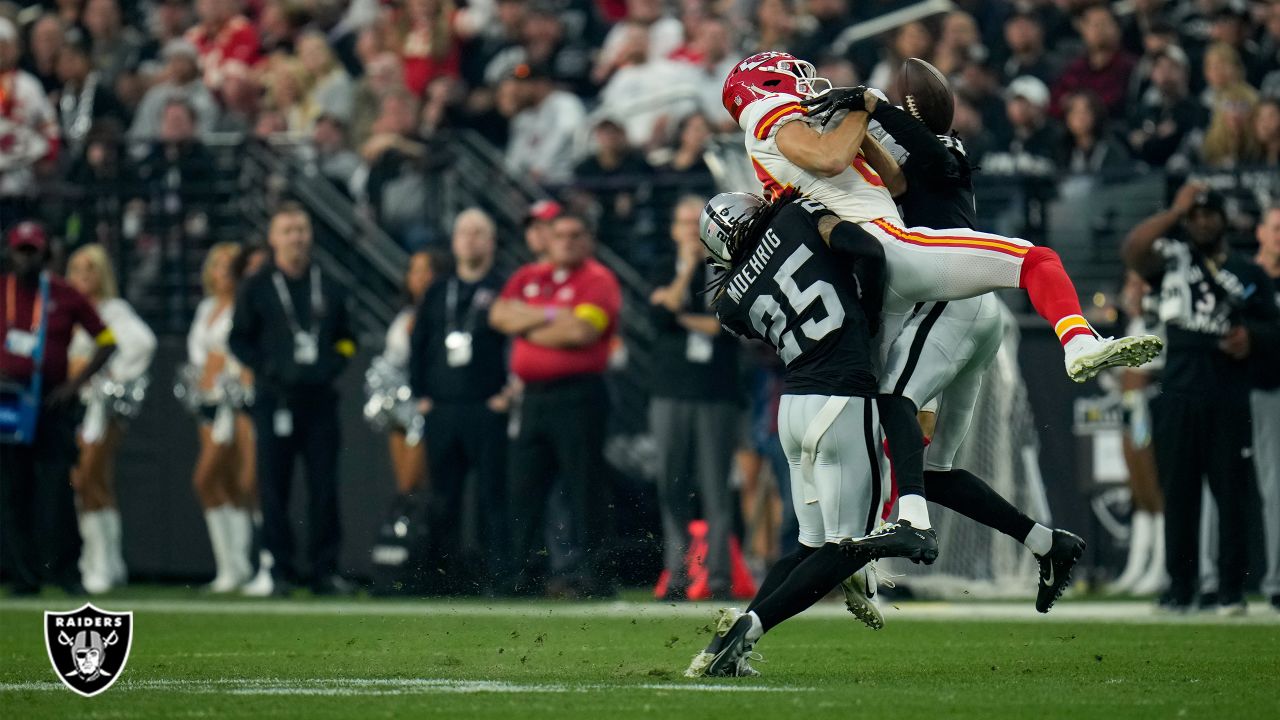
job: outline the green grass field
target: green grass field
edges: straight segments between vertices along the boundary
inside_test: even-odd
[[[0,718],[244,717],[367,718],[381,717],[505,718],[756,717],[848,717],[889,712],[911,718],[1280,718],[1280,623],[1264,608],[1242,623],[1195,619],[1161,623],[1134,617],[1121,621],[1088,611],[1090,604],[1064,602],[1060,616],[1023,617],[1026,603],[1007,606],[1017,620],[984,619],[1004,613],[998,604],[904,607],[880,633],[859,626],[830,602],[770,633],[757,648],[765,657],[760,678],[686,680],[680,675],[692,655],[706,642],[712,607],[650,603],[498,604],[481,601],[313,601],[278,603],[209,600],[182,589],[106,597],[94,603],[110,611],[135,610],[135,635],[128,665],[116,686],[92,700],[73,695],[56,680],[44,648],[41,609],[72,610],[80,601],[0,599]]]

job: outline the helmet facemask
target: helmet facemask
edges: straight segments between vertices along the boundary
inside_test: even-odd
[[[817,76],[816,69],[813,64],[807,61],[798,59],[793,60],[781,59],[775,65],[781,71],[786,72],[796,77],[796,87],[804,99],[809,99],[823,94],[832,90],[832,84],[828,79]]]

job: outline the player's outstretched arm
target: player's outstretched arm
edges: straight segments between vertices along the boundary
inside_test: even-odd
[[[805,171],[824,177],[834,177],[850,167],[857,155],[867,130],[868,114],[862,111],[851,111],[841,121],[834,131],[822,134],[802,122],[787,122],[775,135],[777,147],[784,157]]]
[[[867,103],[871,118],[879,122],[898,144],[908,152],[912,163],[916,163],[927,172],[942,168],[952,160],[950,152],[924,124],[901,109],[886,102],[879,102],[874,96],[870,96]]]
[[[879,240],[854,223],[840,220],[834,215],[825,215],[818,219],[819,234],[831,249],[852,259],[853,270],[861,291],[860,303],[868,323],[870,335],[876,335],[879,329],[885,288],[886,262],[884,248]]]

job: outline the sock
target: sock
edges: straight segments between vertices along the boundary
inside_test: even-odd
[[[1053,537],[1052,530],[1038,523],[1037,522],[1029,532],[1023,544],[1035,554],[1039,556],[1045,555],[1052,547],[1052,543]]]
[[[898,520],[909,522],[915,529],[930,529],[930,525],[926,502],[924,496],[917,494],[900,495],[898,502]]]
[[[750,629],[747,633],[747,641],[754,644],[764,633],[763,623],[758,615],[754,612],[748,612],[747,614],[751,619],[752,624]]]
[[[898,395],[880,394],[876,400],[880,420],[888,445],[894,475],[900,496],[899,513],[900,518],[911,520],[913,526],[924,529],[929,527],[927,507],[923,501],[925,490],[923,475],[923,457],[925,445],[923,434],[920,428],[914,403],[908,398]],[[909,495],[919,496],[922,500],[917,504],[912,503],[911,516],[905,516],[902,501]],[[916,524],[917,515],[924,524]]]
[[[1027,290],[1031,302],[1039,315],[1052,324],[1061,343],[1065,346],[1070,339],[1079,336],[1093,336],[1093,331],[1083,316],[1076,289],[1066,272],[1057,253],[1046,247],[1033,247],[1024,258],[1018,285]]]
[[[959,468],[946,471],[925,471],[924,476],[929,496],[932,501],[1011,537],[1019,542],[1024,542],[1035,525],[1034,521],[1025,515],[982,480],[970,472]]]
[[[818,549],[801,544],[792,552],[776,561],[764,578],[756,595],[748,606],[746,611],[751,612],[765,597],[777,590],[796,567]]]
[[[790,573],[780,587],[762,600],[753,612],[762,624],[762,634],[809,608],[862,566],[862,562],[841,551],[836,543],[827,543],[815,551]]]

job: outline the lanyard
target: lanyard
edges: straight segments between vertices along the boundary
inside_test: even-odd
[[[453,332],[460,329],[457,314],[458,296],[460,283],[457,277],[449,278],[446,294],[446,332]],[[462,326],[468,330],[474,327],[477,311],[477,300],[481,290],[478,283],[472,293],[466,318]]]
[[[43,312],[44,300],[48,293],[48,280],[46,275],[42,272],[40,282],[40,291],[33,305],[32,312],[32,318],[28,326],[29,332],[35,332],[43,320]],[[15,319],[16,313],[16,278],[12,276],[6,276],[6,315],[7,327],[11,328],[16,327]]]
[[[272,280],[292,330],[296,334],[304,331],[298,320],[291,294],[288,290],[281,272],[275,270]],[[318,267],[312,265],[310,275],[310,289],[311,311],[310,323],[314,329],[323,308],[323,301],[321,297],[321,286]]]

